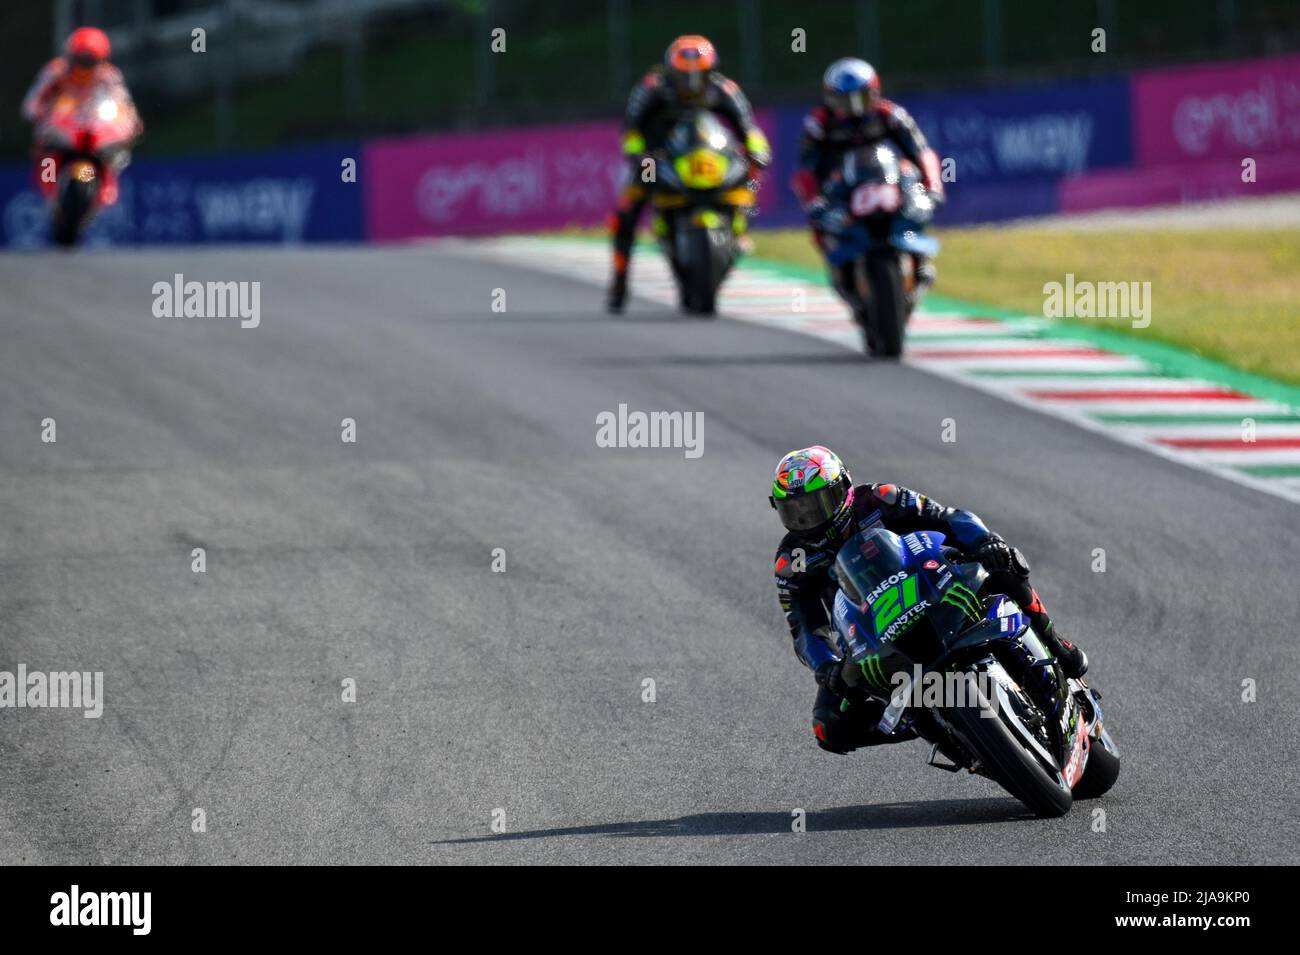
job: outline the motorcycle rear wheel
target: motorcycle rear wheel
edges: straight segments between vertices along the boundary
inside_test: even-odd
[[[1104,747],[1101,743],[1093,741],[1084,774],[1074,787],[1073,793],[1074,799],[1089,799],[1098,797],[1109,791],[1117,780],[1120,770],[1120,757]]]

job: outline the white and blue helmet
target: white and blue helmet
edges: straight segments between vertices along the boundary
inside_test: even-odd
[[[862,59],[849,57],[836,60],[826,70],[823,76],[823,92],[825,105],[839,116],[865,116],[879,96],[880,83],[878,75],[872,66]]]

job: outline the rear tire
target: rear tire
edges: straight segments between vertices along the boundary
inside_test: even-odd
[[[968,672],[967,699],[974,702],[970,705],[945,709],[944,716],[969,742],[976,751],[975,755],[1005,789],[1039,817],[1047,818],[1063,816],[1071,808],[1073,797],[1063,778],[1054,778],[1025,747],[1015,733],[1005,722],[1000,708],[987,717],[981,714],[993,709]]]
[[[902,353],[907,310],[900,265],[896,254],[891,253],[870,256],[867,262],[867,270],[871,293],[870,312],[874,344],[873,354],[885,358],[899,358]]]
[[[1074,788],[1073,793],[1075,799],[1086,799],[1097,798],[1110,790],[1117,780],[1120,770],[1120,757],[1093,740],[1084,774]]]

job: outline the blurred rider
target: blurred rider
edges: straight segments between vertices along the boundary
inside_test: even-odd
[[[109,62],[111,51],[110,40],[104,31],[95,27],[83,26],[73,31],[66,40],[63,54],[51,60],[41,69],[22,102],[21,110],[23,117],[39,131],[57,100],[64,95],[83,100],[100,86],[111,86],[114,93],[129,103],[130,96],[120,70]],[[115,159],[116,168],[105,168],[100,200],[105,205],[113,204],[117,195],[117,174],[129,161],[129,155],[124,149]],[[57,184],[41,177],[40,188],[47,198],[54,194]],[[50,155],[52,150],[38,141],[35,147],[39,157]],[[137,120],[136,137],[143,131],[143,124]]]
[[[628,272],[638,221],[649,195],[648,184],[642,181],[642,159],[663,145],[674,124],[687,110],[701,108],[716,112],[733,126],[742,138],[754,172],[770,163],[770,149],[767,139],[755,121],[752,108],[738,85],[715,70],[717,55],[712,42],[700,35],[683,35],[672,41],[665,54],[663,65],[651,68],[633,89],[629,97],[623,125],[623,152],[629,161],[629,179],[608,222],[613,238],[613,275],[607,298],[608,311],[620,313],[626,300]]]
[[[822,224],[829,205],[823,193],[828,181],[838,177],[846,153],[887,140],[919,169],[922,181],[937,205],[945,199],[939,159],[914,120],[902,107],[880,96],[880,77],[869,63],[859,58],[844,58],[834,61],[823,74],[823,101],[806,115],[800,139],[797,169],[790,184],[810,221],[817,246],[823,249],[826,230]],[[924,284],[932,284],[936,271],[928,257],[918,257],[917,277]]]

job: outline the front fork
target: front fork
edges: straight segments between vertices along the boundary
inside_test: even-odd
[[[869,311],[872,295],[865,255],[847,264],[830,268],[831,283],[839,295],[856,311]],[[919,264],[918,256],[907,253],[898,253],[900,271],[909,311],[913,309],[919,298],[920,287],[917,279]]]

